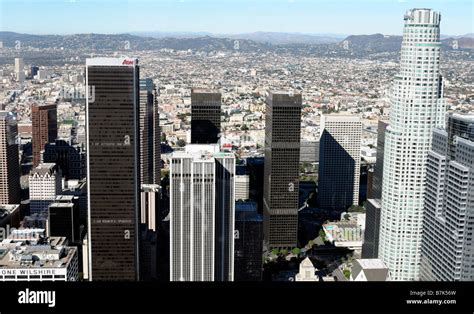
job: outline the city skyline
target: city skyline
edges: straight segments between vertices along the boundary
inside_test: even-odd
[[[2,221],[20,228],[29,237],[35,237],[29,229],[38,228],[41,241],[33,244],[10,238],[0,244],[9,250],[15,245],[38,246],[45,238],[64,237],[72,239],[82,260],[72,277],[92,281],[229,281],[240,280],[289,281],[419,281],[421,256],[429,257],[425,267],[436,267],[436,255],[428,256],[420,250],[423,233],[429,246],[437,234],[425,212],[433,209],[424,205],[426,182],[436,185],[426,156],[440,150],[432,142],[437,128],[443,128],[446,110],[457,112],[460,121],[474,112],[471,40],[441,42],[441,12],[417,8],[405,11],[396,24],[403,30],[403,37],[387,40],[381,36],[368,36],[349,49],[342,42],[321,47],[293,45],[266,50],[267,44],[250,45],[252,49],[235,48],[233,39],[205,40],[203,45],[196,45],[194,40],[163,40],[160,45],[124,46],[130,57],[120,56],[109,44],[114,41],[102,36],[95,45],[83,44],[81,36],[70,39],[75,46],[56,46],[33,39],[22,48],[14,47],[16,33],[7,38],[0,75],[4,87],[0,91],[0,115],[16,123],[1,134],[3,147],[1,170],[10,169],[16,182],[4,171],[1,178],[21,187],[19,199],[0,205]],[[464,159],[471,147],[455,137],[472,131],[472,124],[450,122],[447,154],[459,154],[448,173],[467,181],[471,170]],[[469,184],[459,188],[455,179],[447,179],[446,197],[455,196],[464,203],[447,201],[446,212],[463,214],[471,205]],[[459,241],[471,245],[471,233],[463,231],[464,223],[457,223]],[[458,248],[445,243],[451,260],[462,257]],[[0,268],[16,267],[0,255]],[[12,142],[6,154],[5,138]]]
[[[259,32],[273,32],[321,35],[349,35],[382,33],[386,35],[401,35],[400,29],[396,27],[403,13],[409,9],[429,7],[434,10],[443,12],[443,34],[456,36],[473,33],[472,20],[473,2],[463,0],[459,1],[441,0],[428,1],[386,0],[377,1],[369,0],[354,2],[345,0],[341,1],[278,0],[264,1],[249,0],[239,1],[193,0],[175,0],[152,2],[147,0],[127,1],[109,1],[75,0],[65,1],[47,0],[35,2],[31,1],[23,1],[1,0],[2,21],[0,25],[0,31],[8,31],[33,34],[65,34],[98,33],[111,34],[137,32],[170,32],[182,33],[237,34]],[[82,23],[82,19],[70,19],[71,15],[82,15],[89,23]],[[345,23],[339,23],[338,19],[343,19]],[[26,21],[35,21],[35,23],[23,23]],[[57,24],[62,26],[58,32]],[[271,14],[265,13],[270,8]],[[289,22],[280,23],[282,19]]]
[[[0,30],[0,43],[0,273],[1,309],[50,309],[56,312],[93,310],[119,312],[129,308],[138,314],[142,309],[187,311],[288,312],[347,312],[397,310],[404,312],[454,312],[472,305],[469,292],[474,284],[474,26],[474,0],[333,0],[0,0]],[[265,290],[271,297],[259,296]],[[58,33],[67,35],[29,35]]]

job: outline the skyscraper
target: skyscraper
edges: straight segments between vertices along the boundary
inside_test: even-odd
[[[366,218],[364,234],[364,239],[362,247],[362,258],[367,259],[378,258],[379,235],[380,233],[380,222],[381,208],[380,199],[368,199],[365,205],[366,214]]]
[[[32,143],[33,163],[33,167],[38,166],[41,161],[41,154],[45,147],[45,144],[50,143],[55,141],[57,137],[57,108],[56,104],[33,104],[31,108],[32,118]]]
[[[320,158],[318,182],[318,201],[319,207],[323,209],[344,211],[352,205],[357,205],[359,201],[360,157],[360,151],[362,124],[358,116],[343,114],[332,114],[321,116]]]
[[[81,240],[80,237],[80,228],[79,217],[78,198],[71,195],[61,195],[56,197],[53,203],[50,204],[48,208],[48,230],[49,236],[66,237],[70,243],[76,243]]]
[[[86,177],[86,155],[82,146],[83,145],[71,145],[63,140],[57,140],[51,143],[47,143],[44,147],[43,158],[43,162],[48,163],[56,163],[60,167],[62,174],[66,180],[74,179],[81,180]]]
[[[446,130],[436,128],[433,132],[432,148],[428,154],[426,174],[426,182],[421,253],[420,280],[433,281],[474,281],[474,241],[472,233],[474,222],[474,115],[450,114],[448,116]]]
[[[204,89],[192,89],[191,94],[191,144],[213,144],[218,142],[221,122],[221,93],[216,90]]]
[[[291,248],[297,246],[297,238],[298,216],[300,137],[302,100],[301,94],[292,94],[284,92],[269,92],[266,101],[265,151],[264,180],[264,238],[268,248]]]
[[[89,263],[89,279],[94,280],[137,280],[139,276],[138,247],[140,198],[139,121],[139,73],[138,60],[129,58],[93,58],[86,60],[86,90],[95,92],[95,95],[88,95],[86,103],[87,153],[87,178],[89,215],[88,219]]]
[[[19,146],[17,140],[17,122],[13,114],[5,111],[0,111],[0,204],[20,204],[20,175],[19,152]]]
[[[364,242],[362,248],[362,258],[378,258],[379,235],[380,231],[381,200],[382,194],[383,170],[385,143],[385,133],[388,123],[384,121],[380,120],[378,124],[377,146],[376,163],[374,170],[370,196],[365,205],[366,213],[366,221],[364,235]]]
[[[389,268],[391,279],[397,281],[419,280],[420,253],[426,172],[427,155],[431,145],[432,132],[434,128],[443,126],[445,109],[443,98],[443,82],[439,70],[440,44],[440,14],[429,9],[413,9],[408,11],[404,18],[405,22],[401,49],[400,72],[395,77],[391,93],[391,109],[389,125],[386,130],[382,191],[382,203],[379,245],[379,256]]]
[[[18,82],[23,82],[25,79],[24,67],[24,63],[23,58],[15,58],[15,77]]]
[[[60,194],[62,190],[61,172],[57,165],[53,163],[41,163],[31,171],[29,177],[30,214],[38,214],[47,215],[49,205],[55,201],[56,196]]]
[[[170,281],[233,281],[234,267],[234,211],[235,207],[234,194],[235,156],[231,153],[219,152],[219,144],[211,145],[186,145],[186,152],[174,152],[171,158],[170,173]]]
[[[154,85],[152,79],[140,79],[140,116],[139,120],[140,130],[140,160],[141,184],[160,184],[161,152],[161,131],[159,125],[159,116],[156,90]]]
[[[385,132],[389,124],[385,121],[380,120],[378,123],[377,145],[376,158],[376,163],[373,176],[372,187],[372,193],[371,198],[380,200],[382,196],[383,169],[384,162],[385,140]]]
[[[235,281],[262,281],[263,261],[263,216],[257,213],[257,204],[254,202],[236,202],[235,215]]]

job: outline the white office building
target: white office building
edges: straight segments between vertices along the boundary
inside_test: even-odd
[[[233,281],[234,263],[234,225],[235,205],[234,194],[235,156],[231,153],[220,152],[218,144],[191,144],[186,146],[186,151],[178,151],[173,153],[170,162],[170,281]]]
[[[347,114],[331,114],[321,116],[321,133],[319,145],[319,168],[318,191],[318,203],[321,208],[331,210],[339,210],[343,211],[352,205],[358,205],[359,201],[360,164],[361,154],[361,143],[362,123],[359,116]]]
[[[390,270],[390,279],[397,281],[408,281],[419,280],[420,256],[426,170],[426,162],[431,143],[433,128],[444,126],[445,105],[443,99],[443,82],[440,73],[440,14],[429,9],[412,9],[405,14],[399,74],[395,76],[390,99],[391,103],[390,122],[385,134],[385,146],[382,191],[382,202],[379,247],[379,256]]]
[[[41,163],[31,171],[29,178],[30,208],[30,214],[48,214],[48,206],[55,201],[57,195],[61,194],[62,188],[61,170],[53,163]]]
[[[15,58],[15,77],[18,82],[22,82],[25,80],[24,63],[23,58]]]
[[[474,243],[473,238],[474,216],[474,115],[449,114],[446,129],[434,129],[432,148],[428,154],[426,182],[425,206],[421,252],[421,262],[420,279],[426,281],[474,281]]]
[[[235,200],[247,200],[249,199],[250,179],[249,175],[236,175],[235,178]]]

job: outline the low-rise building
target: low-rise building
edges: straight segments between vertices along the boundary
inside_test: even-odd
[[[350,276],[350,281],[389,281],[389,272],[388,267],[384,264],[382,260],[378,259],[356,259],[353,263]]]
[[[295,277],[295,281],[319,281],[318,277],[316,274],[317,269],[314,266],[309,257],[306,257],[300,264],[299,268],[299,272]]]
[[[323,230],[325,234],[327,240],[332,243],[337,247],[345,247],[349,249],[354,251],[354,257],[360,257],[362,248],[363,240],[363,231],[360,226],[356,223],[350,221],[348,222],[330,222],[323,225]]]
[[[67,246],[67,240],[63,237],[53,237],[49,238],[40,238],[36,241],[29,241],[10,238],[3,240],[0,244],[0,281],[77,281],[79,272],[78,265],[78,257],[77,248]]]

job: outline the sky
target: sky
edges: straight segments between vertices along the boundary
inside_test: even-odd
[[[0,0],[0,31],[9,31],[32,34],[117,33],[142,32],[207,32],[219,34],[234,34],[260,31],[271,32],[306,33],[361,34],[383,33],[389,35],[401,35],[404,13],[411,8],[431,8],[442,13],[441,34],[458,35],[474,32],[474,0],[340,0]]]

